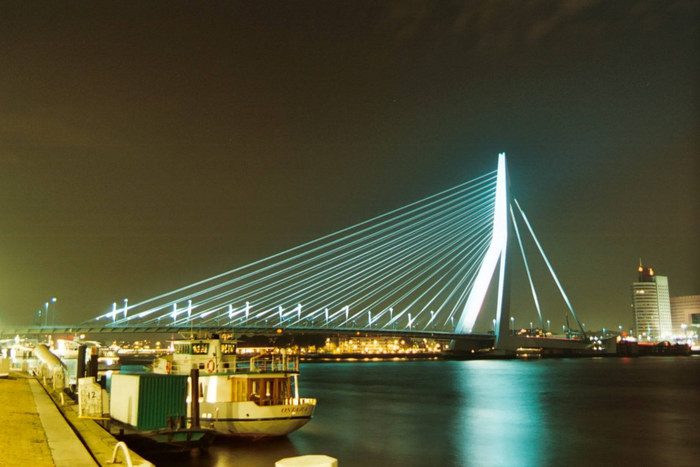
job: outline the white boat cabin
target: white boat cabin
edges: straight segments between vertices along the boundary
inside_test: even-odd
[[[223,341],[216,339],[199,339],[174,341],[171,346],[172,354],[154,360],[154,373],[171,374],[189,374],[192,369],[198,369],[202,376],[238,373],[299,373],[299,361],[297,356],[289,356],[283,351],[278,354],[269,352],[243,356],[238,355],[236,343]]]
[[[202,426],[209,427],[222,434],[249,436],[278,436],[287,434],[301,427],[311,419],[317,400],[299,397],[299,358],[288,355],[284,351],[277,353],[272,349],[237,349],[236,343],[213,338],[209,339],[193,339],[173,341],[171,346],[172,354],[155,359],[153,366],[154,373],[166,374],[191,375],[192,370],[198,370],[198,398]],[[191,388],[192,378],[188,378],[187,404],[190,410],[193,392]]]

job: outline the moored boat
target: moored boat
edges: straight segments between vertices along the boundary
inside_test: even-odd
[[[116,430],[115,436],[131,445],[135,444],[139,445],[138,451],[188,450],[194,448],[207,448],[216,433],[212,429],[198,426],[188,426],[186,419],[187,376],[183,375],[172,376],[149,373],[132,374],[126,373],[114,373],[110,379],[109,408],[109,422],[103,425],[111,433]],[[94,378],[82,378],[80,383],[86,386],[79,390],[84,397],[87,412],[95,401],[91,394],[99,394],[101,385],[94,383]],[[97,407],[92,410],[98,414],[101,407]]]
[[[238,355],[236,343],[215,337],[204,339],[187,339],[173,341],[171,354],[154,359],[153,372],[158,374],[189,375],[193,369],[198,369],[199,401],[199,422],[201,426],[225,435],[252,437],[284,436],[298,429],[310,421],[316,407],[316,399],[299,397],[299,360],[297,356],[282,353],[261,352],[251,355]],[[187,391],[188,419],[192,420],[191,388]]]

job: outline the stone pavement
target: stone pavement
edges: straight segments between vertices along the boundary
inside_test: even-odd
[[[98,465],[72,430],[50,398],[33,377],[19,373],[11,372],[9,378],[0,378],[0,466],[30,465],[34,467],[55,466],[73,466],[78,467]]]
[[[17,377],[15,373],[11,373],[11,377],[0,379],[0,466],[21,465],[23,461],[31,460],[31,464],[37,467],[54,466],[53,460],[46,436],[35,404],[33,395],[27,378]]]

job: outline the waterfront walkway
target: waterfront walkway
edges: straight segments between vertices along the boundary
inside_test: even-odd
[[[63,414],[38,381],[33,377],[25,373],[11,372],[9,378],[0,378],[0,466],[21,465],[31,465],[35,467],[89,467],[107,465],[111,459],[117,440],[91,420],[79,418],[74,404],[63,406]],[[152,465],[130,450],[133,465]]]
[[[66,421],[51,399],[38,382],[31,376],[13,372],[8,378],[0,379],[0,465],[14,465],[31,464],[35,467],[52,466],[94,466],[98,465]]]

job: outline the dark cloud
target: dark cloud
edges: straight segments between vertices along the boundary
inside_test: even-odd
[[[486,0],[468,1],[452,0],[437,2],[416,1],[388,1],[385,20],[381,22],[380,29],[388,31],[397,47],[413,47],[426,42],[436,46],[446,46],[458,43],[465,53],[490,54],[505,54],[537,47],[546,43],[551,46],[559,42],[562,47],[572,47],[571,40],[586,41],[599,41],[617,37],[633,24],[643,33],[666,27],[680,14],[693,11],[692,2],[681,0],[663,2],[656,0],[607,2],[596,0],[559,1],[555,0],[535,0],[516,2],[505,0]]]

